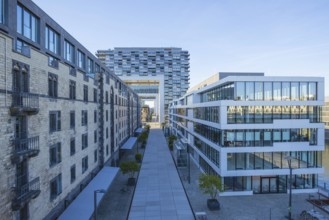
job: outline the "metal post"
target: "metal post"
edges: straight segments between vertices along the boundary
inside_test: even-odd
[[[95,190],[94,193],[94,220],[97,220],[97,190]]]
[[[189,185],[191,181],[191,176],[190,165],[190,161],[189,148],[189,144],[187,144],[187,149],[188,163],[188,181]]]

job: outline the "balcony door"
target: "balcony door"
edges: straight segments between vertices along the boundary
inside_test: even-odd
[[[26,67],[17,63],[15,64],[14,65],[13,75],[14,81],[13,83],[14,87],[14,91],[19,92],[29,92],[29,75],[27,67]]]
[[[18,116],[20,117],[16,117],[15,128],[15,136],[16,140],[25,139],[27,138],[27,117],[25,116]]]
[[[278,193],[278,177],[276,176],[274,177],[261,177],[261,193]]]

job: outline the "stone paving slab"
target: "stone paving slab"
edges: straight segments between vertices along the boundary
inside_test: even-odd
[[[130,212],[129,217],[130,220],[145,220],[149,219],[156,220],[156,219],[163,220],[171,219],[172,220],[190,220],[194,219],[194,216],[185,193],[173,160],[166,142],[165,138],[161,129],[152,128],[150,131],[148,140],[144,155],[142,166],[140,172]]]

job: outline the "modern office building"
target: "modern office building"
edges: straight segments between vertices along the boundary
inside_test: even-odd
[[[325,139],[329,141],[329,97],[326,97],[325,100],[325,106],[323,108],[322,115],[323,121],[325,125]]]
[[[217,81],[202,87],[202,85],[170,104],[169,120],[172,131],[189,148],[190,156],[195,163],[206,173],[220,175],[224,184],[223,195],[247,195],[263,193],[287,193],[289,174],[289,160],[290,158],[293,177],[292,182],[293,192],[314,192],[317,185],[317,175],[323,172],[321,157],[321,153],[324,149],[324,126],[321,120],[321,108],[324,104],[324,79],[320,77],[271,77],[258,73],[232,73],[219,73]]]
[[[189,87],[189,53],[179,48],[113,48],[115,49],[104,50],[100,50],[96,53],[99,59],[128,85],[139,95],[143,104],[153,103],[155,116],[161,122],[165,121],[168,114],[168,106],[171,101],[184,95]]]
[[[106,163],[112,161],[117,162],[120,147],[134,132],[139,125],[139,103],[137,94],[128,87],[92,54],[35,4],[29,0],[0,0],[0,137],[0,213],[1,219],[54,219],[76,196]]]

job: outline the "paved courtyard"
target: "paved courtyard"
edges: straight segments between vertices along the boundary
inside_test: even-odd
[[[131,208],[129,216],[129,220],[142,220],[146,219],[155,220],[159,219],[166,220],[192,220],[194,217],[186,195],[173,161],[163,133],[161,129],[153,127],[150,132],[144,155],[143,161],[138,180]]]
[[[224,196],[218,198],[221,205],[220,211],[209,211],[206,204],[208,196],[201,193],[198,187],[198,179],[200,172],[197,166],[192,161],[191,166],[191,184],[188,183],[187,178],[187,168],[179,168],[179,172],[182,178],[183,183],[193,208],[194,212],[206,212],[207,216],[207,220],[215,220],[219,219],[228,220],[265,220],[269,219],[274,220],[284,220],[288,212],[288,194],[265,194],[249,196]],[[306,201],[310,194],[292,194],[292,210],[293,220],[301,219],[299,215],[304,210],[309,210],[313,209],[313,205]],[[320,212],[321,214],[329,219],[329,215],[316,208],[314,209]],[[317,198],[318,194],[311,194]]]

